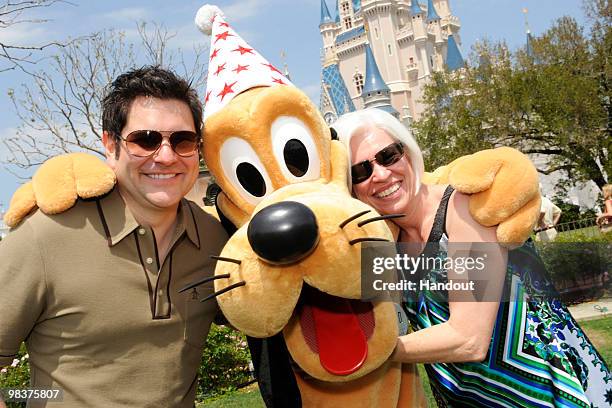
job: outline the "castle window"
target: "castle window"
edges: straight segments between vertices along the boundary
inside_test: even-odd
[[[409,61],[411,65],[412,64],[414,63],[414,58],[413,57],[409,57]]]
[[[391,44],[386,45],[388,46],[388,53],[391,57],[393,55],[392,53],[392,49]]]
[[[364,84],[364,79],[362,74],[358,73],[356,73],[353,78],[354,82],[357,92],[359,95],[362,93]]]
[[[378,28],[376,27],[374,28],[375,38],[378,39],[379,37]]]
[[[430,64],[432,68],[434,65],[433,58],[434,57],[430,56]]]
[[[345,29],[349,29],[352,28],[352,20],[350,16],[349,17],[345,17],[343,21],[344,21]]]
[[[348,0],[347,2],[343,2],[341,5],[341,9],[343,14],[348,14],[350,12],[350,8]]]

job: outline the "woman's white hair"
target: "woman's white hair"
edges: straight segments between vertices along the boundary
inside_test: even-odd
[[[375,108],[369,108],[342,115],[332,126],[335,130],[341,143],[346,147],[349,165],[349,173],[352,162],[352,157],[350,143],[353,136],[366,132],[371,128],[378,128],[387,132],[392,139],[401,142],[408,154],[410,165],[415,175],[415,183],[416,185],[415,194],[419,191],[424,170],[423,158],[421,151],[412,134],[400,121],[390,114],[382,110]],[[352,180],[349,174],[348,182],[351,189],[352,187]]]

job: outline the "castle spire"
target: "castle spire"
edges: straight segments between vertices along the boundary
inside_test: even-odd
[[[326,0],[321,0],[321,14],[320,25],[331,22],[333,21],[326,3]]]
[[[366,76],[363,89],[362,94],[374,93],[378,91],[389,91],[389,88],[387,86],[380,73],[372,52],[369,43],[366,43],[365,47],[366,59]]]
[[[532,38],[531,32],[529,27],[528,18],[528,10],[527,8],[523,8],[523,12],[525,16],[526,41],[526,47],[525,49],[526,53],[529,57],[533,57]]]
[[[447,51],[446,66],[450,71],[454,71],[458,69],[463,68],[465,64],[453,35],[448,35]]]
[[[336,13],[334,22],[338,23],[340,22],[340,13],[339,4],[338,0],[336,0],[335,11]]]
[[[436,11],[432,0],[428,0],[426,21],[429,23],[434,21],[441,20],[441,19],[437,12]]]
[[[422,13],[422,10],[418,0],[412,0],[411,3],[411,14],[414,16]]]
[[[366,61],[366,77],[362,93],[365,108],[376,108],[381,109],[393,115],[399,119],[399,113],[395,110],[391,104],[391,97],[389,88],[383,79],[380,73],[369,44],[367,41],[365,45]]]

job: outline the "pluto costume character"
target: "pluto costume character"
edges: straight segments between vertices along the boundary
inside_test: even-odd
[[[204,159],[222,191],[216,198],[220,215],[238,228],[221,253],[215,272],[216,298],[225,316],[233,326],[250,336],[264,338],[282,333],[293,362],[303,406],[404,407],[426,405],[414,365],[389,361],[399,334],[396,310],[391,302],[360,302],[360,242],[395,239],[389,226],[373,209],[352,197],[348,187],[347,157],[343,146],[331,137],[330,130],[311,101],[233,31],[216,7],[203,6],[196,19],[202,31],[212,34],[204,129]],[[528,236],[538,215],[539,199],[536,171],[526,157],[514,150],[504,148],[464,157],[426,177],[430,182],[451,183],[461,191],[472,194],[470,205],[474,217],[485,226],[498,225],[498,239],[506,244],[521,243]],[[10,225],[15,225],[37,206],[50,214],[71,208],[77,197],[92,197],[103,194],[113,186],[113,176],[108,168],[83,154],[56,157],[43,165],[33,179],[15,194],[5,220]]]

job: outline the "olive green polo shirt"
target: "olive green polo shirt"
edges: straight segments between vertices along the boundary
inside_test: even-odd
[[[213,292],[212,282],[183,293],[177,292],[181,287],[204,277],[213,275],[215,263],[209,256],[219,254],[228,237],[219,222],[190,201],[183,200],[179,207],[177,225],[168,254],[163,261],[159,259],[153,229],[139,225],[116,190],[96,201],[79,201],[75,207],[65,213],[49,216],[37,211],[0,242],[0,365],[10,365],[22,341],[26,341],[30,362],[32,387],[63,389],[63,403],[49,406],[80,407],[192,407],[203,345],[217,308],[215,300],[200,303],[201,299]],[[28,406],[46,406],[43,402]]]

